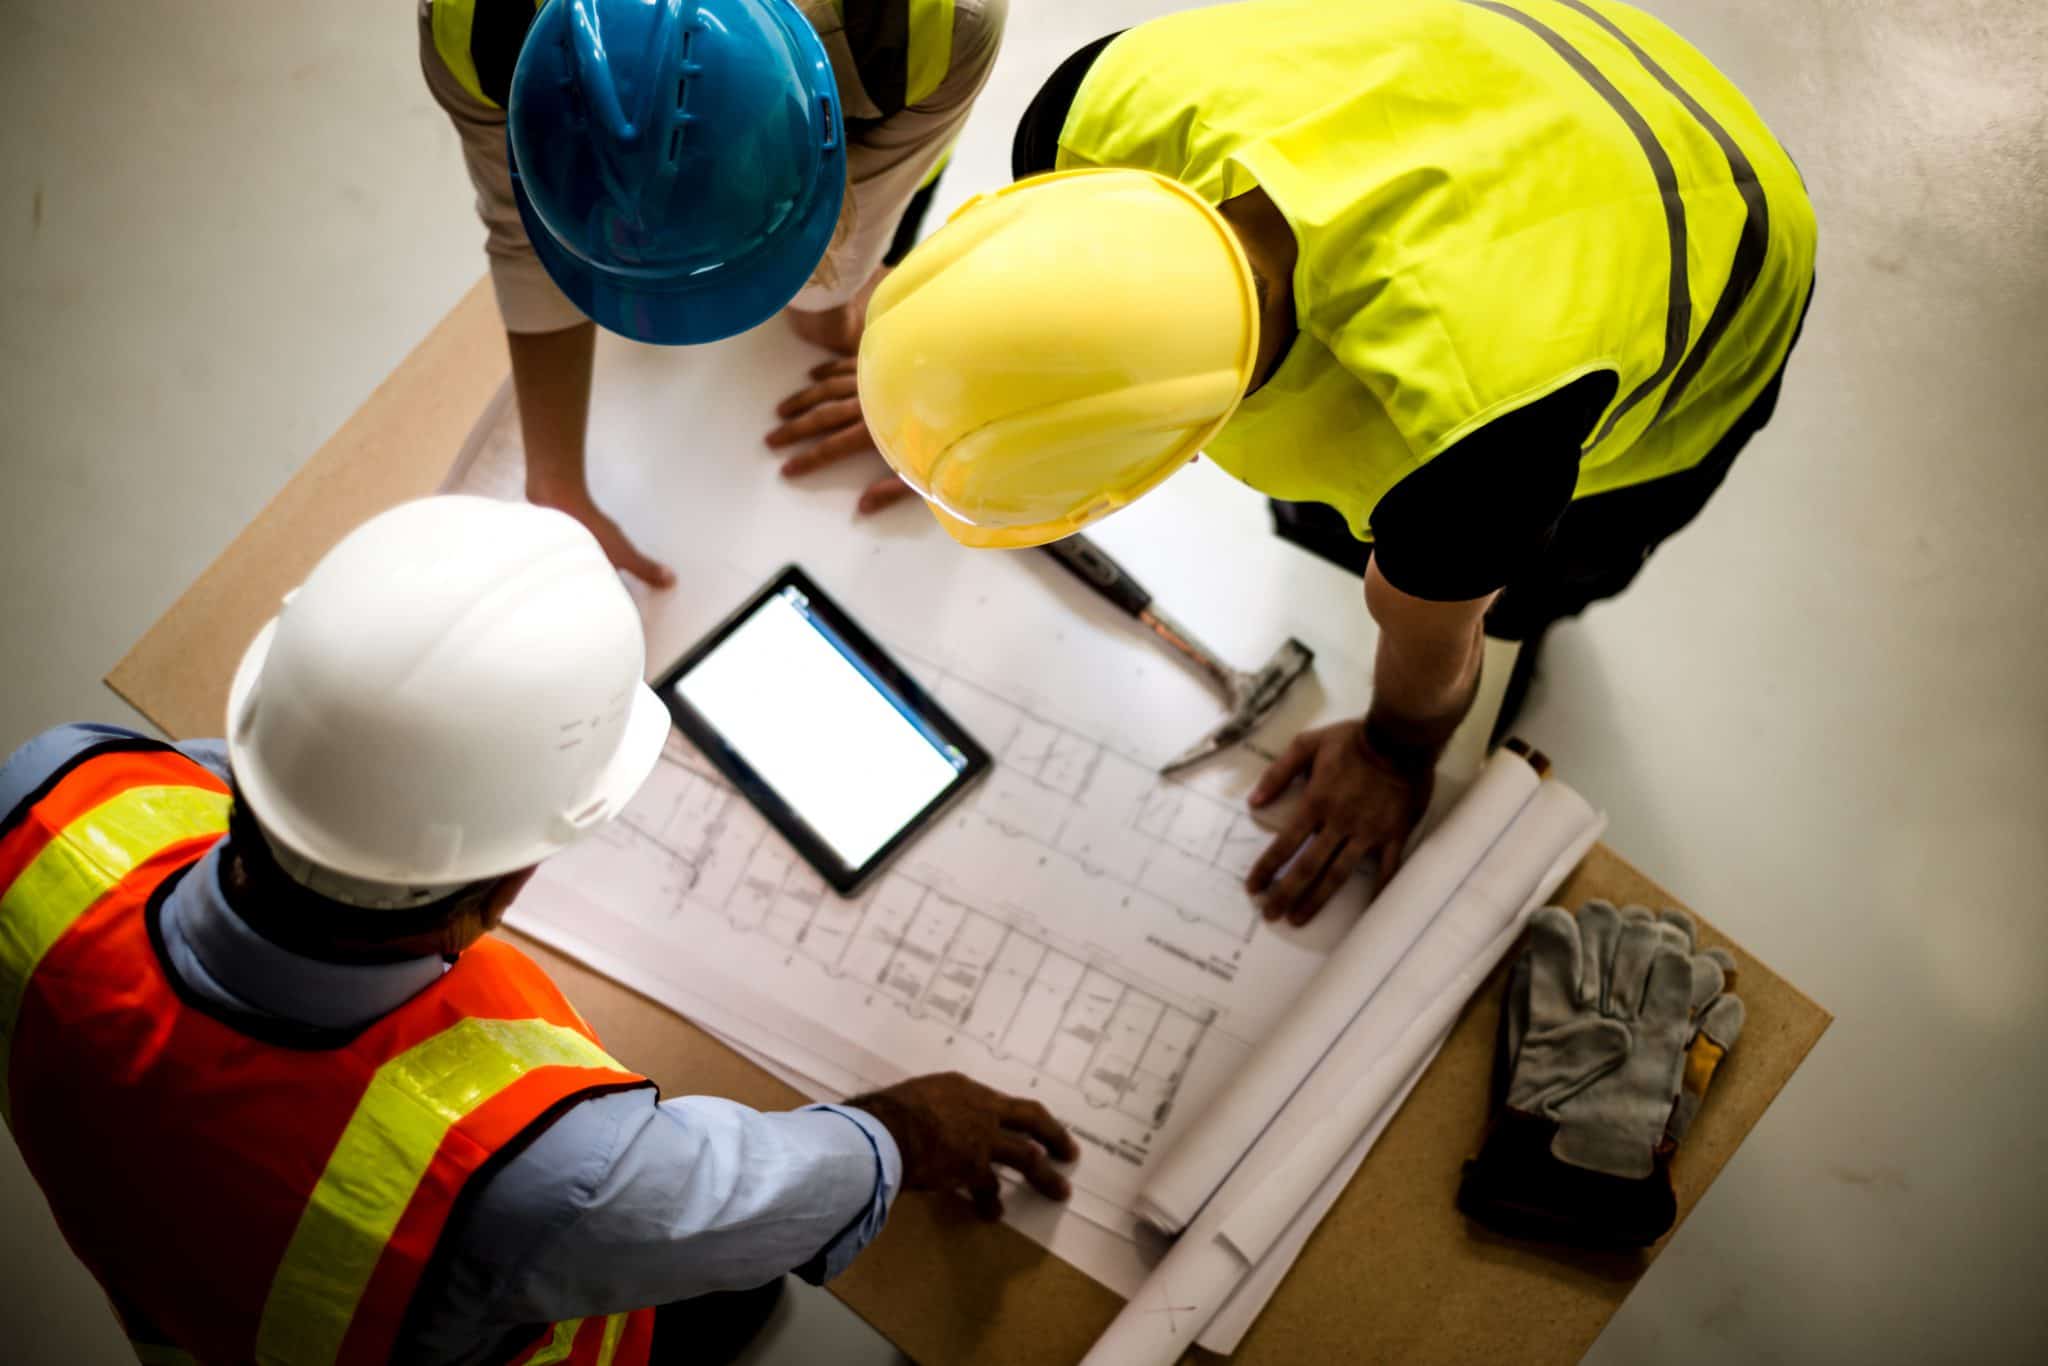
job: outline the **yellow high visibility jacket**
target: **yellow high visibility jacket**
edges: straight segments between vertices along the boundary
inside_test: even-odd
[[[1253,0],[1178,14],[1130,29],[1106,48],[1083,81],[1062,132],[1059,167],[1132,166],[1178,178],[1215,204],[1260,186],[1292,226],[1300,248],[1293,286],[1300,333],[1274,374],[1206,448],[1219,465],[1270,497],[1334,505],[1365,540],[1373,507],[1402,478],[1486,423],[1600,369],[1617,374],[1616,396],[1586,438],[1575,497],[1681,472],[1703,458],[1782,364],[1813,280],[1815,218],[1794,165],[1741,94],[1702,55],[1653,18],[1608,0]]]
[[[824,38],[840,81],[845,115],[850,121],[883,119],[921,102],[942,84],[951,63],[954,0],[789,0]],[[504,104],[524,36],[545,0],[431,0],[431,29],[437,54],[462,86],[474,97],[497,108]],[[850,82],[839,45],[842,38],[854,80]]]

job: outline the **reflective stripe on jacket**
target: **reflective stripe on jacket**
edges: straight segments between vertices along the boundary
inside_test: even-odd
[[[1332,504],[1367,538],[1371,509],[1400,479],[1486,423],[1600,369],[1617,373],[1617,392],[1584,444],[1576,497],[1637,483],[1698,464],[1761,390],[1786,356],[1814,272],[1814,217],[1795,167],[1751,106],[1703,56],[1654,19],[1610,0],[1259,0],[1180,13],[1130,29],[1107,46],[1084,79],[1062,132],[1058,166],[1134,166],[1173,176],[1217,203],[1260,186],[1293,227],[1300,253],[1293,283],[1300,333],[1269,381],[1247,399],[1207,453],[1243,481],[1276,498]]]
[[[841,84],[846,118],[880,120],[922,102],[943,82],[951,63],[954,0],[797,0],[796,7],[828,43]],[[431,0],[431,27],[436,53],[468,94],[493,107],[503,107],[525,35],[544,0]],[[851,89],[834,38],[843,38],[859,88]]]
[[[87,749],[22,802],[0,830],[0,1049],[9,1124],[68,1241],[116,1303],[143,1359],[281,1366],[388,1361],[441,1234],[473,1176],[564,1107],[597,1091],[648,1084],[606,1056],[585,1024],[540,969],[511,946],[485,938],[433,985],[355,1034],[321,1034],[218,1018],[185,997],[161,960],[154,920],[164,895],[226,832],[230,795],[215,775],[166,746],[124,739]],[[652,1309],[540,1328],[514,1361],[640,1366],[648,1359]]]

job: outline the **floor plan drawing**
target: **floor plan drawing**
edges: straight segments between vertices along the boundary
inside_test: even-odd
[[[1255,908],[1239,887],[1269,836],[1240,807],[1184,783],[1165,779],[1132,757],[1030,712],[959,676],[926,664],[919,672],[936,676],[933,694],[1000,758],[975,807],[993,823],[1077,860],[1089,872],[1123,885],[1126,907],[1139,900],[1204,925],[1239,943],[1248,942],[1259,924]]]
[[[1226,757],[1194,781],[1168,780],[1107,736],[1087,733],[965,671],[893,645],[895,657],[997,760],[985,777],[923,831],[857,896],[840,898],[705,757],[675,732],[654,773],[617,821],[546,863],[513,923],[572,951],[600,955],[605,969],[805,1079],[812,1094],[846,1093],[923,1071],[961,1069],[990,1085],[1043,1099],[1089,1150],[1074,1184],[1114,1221],[1126,1219],[1146,1165],[1227,1079],[1320,961],[1327,945],[1269,929],[1241,885],[1244,870],[1269,837],[1228,794],[1263,762],[1248,752]]]
[[[586,889],[627,864],[657,874],[638,878],[637,917],[676,928],[675,917],[716,913],[734,930],[758,933],[823,970],[900,1006],[911,1019],[980,1044],[995,1059],[1024,1066],[1072,1089],[1093,1108],[1112,1109],[1150,1129],[1165,1124],[1187,1066],[1217,1013],[1215,1005],[1180,999],[1082,945],[1071,944],[1027,920],[978,909],[901,871],[887,872],[856,900],[839,899],[705,759],[674,735],[661,764],[620,819],[594,838],[588,854],[572,853],[559,871],[576,873]],[[982,820],[965,812],[953,819],[962,830]]]

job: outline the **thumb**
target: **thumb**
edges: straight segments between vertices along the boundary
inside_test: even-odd
[[[1724,1049],[1732,1049],[1742,1033],[1746,1014],[1742,999],[1732,995],[1723,995],[1708,1008],[1701,1020],[1699,1031]]]

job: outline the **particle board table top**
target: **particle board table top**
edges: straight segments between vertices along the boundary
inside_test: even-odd
[[[1655,1255],[1575,1254],[1511,1243],[1468,1225],[1452,1204],[1460,1168],[1482,1138],[1499,991],[1498,972],[1468,1006],[1457,1028],[1232,1359],[1243,1363],[1483,1361],[1574,1362],[1586,1351]],[[506,379],[509,359],[489,285],[479,282],[113,668],[107,684],[174,738],[218,734],[230,675],[245,644],[328,547],[380,509],[435,491]],[[917,1362],[1055,1366],[1076,1361],[1119,1308],[1117,1296],[1007,1226],[981,1224],[955,1202],[910,1195],[899,1201],[883,1234],[830,1289]],[[1680,1225],[1831,1022],[1828,1013],[1701,919],[1702,941],[1734,950],[1749,1019],[1675,1165]],[[773,1108],[801,1102],[791,1090],[679,1016],[545,948],[524,939],[618,1056],[672,1092],[714,1093]],[[1592,897],[1670,907],[1684,903],[1601,844],[1576,869],[1557,899],[1573,907]]]

